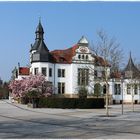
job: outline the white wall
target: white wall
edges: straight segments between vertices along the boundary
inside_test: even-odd
[[[55,64],[55,86],[57,90],[58,88],[58,82],[64,82],[65,84],[65,94],[73,94],[72,89],[73,88],[72,85],[72,65],[70,64]],[[58,69],[65,69],[65,77],[58,77]]]
[[[30,76],[27,75],[18,75],[18,77],[14,79],[17,80],[22,80],[22,79]]]
[[[41,73],[41,71],[42,67],[46,67],[47,69],[47,71],[46,80],[52,82],[54,85],[54,64],[46,62],[35,62],[31,64],[30,72],[33,74],[36,74],[34,72],[34,68],[38,68],[39,69],[39,73]],[[52,68],[52,77],[49,77],[49,68]]]
[[[132,94],[134,98],[133,97],[134,101],[137,100],[138,100],[139,103],[140,101],[140,87],[138,87],[138,93],[136,96],[134,93],[134,89],[132,89],[133,93],[131,94],[127,94],[127,84],[130,84],[132,82],[128,79],[125,79],[123,82],[123,91],[121,90],[122,91],[121,94],[121,95],[115,95],[114,91],[112,90],[113,99],[117,101],[118,101],[122,100],[122,94],[123,94],[123,101],[127,103],[131,103],[132,101]],[[114,84],[117,83],[121,84],[121,82],[115,82],[115,80],[112,84],[112,88],[114,88]],[[134,81],[138,84],[139,81]]]
[[[94,69],[94,65],[92,64],[74,64],[73,62],[72,67],[72,93],[74,94],[78,93],[78,68],[89,68],[89,66],[93,69]],[[92,78],[89,74],[89,81],[93,81],[92,83],[89,84],[93,85],[94,84],[94,81],[92,79]],[[93,88],[89,87],[88,88],[89,93],[91,93],[92,89]]]

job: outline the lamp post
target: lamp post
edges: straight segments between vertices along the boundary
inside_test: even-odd
[[[133,94],[134,90],[134,86],[133,77],[133,72],[131,66],[130,68],[131,72],[130,70],[131,78],[131,89],[132,101],[132,110],[134,113],[134,92]]]
[[[134,112],[134,85],[132,85],[131,89],[132,88],[131,91],[132,91],[132,110]],[[133,83],[132,83],[133,84]]]
[[[122,100],[122,116],[123,114],[123,76],[121,76],[121,88]]]

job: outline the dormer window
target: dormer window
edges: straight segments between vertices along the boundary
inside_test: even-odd
[[[78,58],[81,59],[81,55],[78,55]]]
[[[60,62],[65,62],[65,58],[64,57],[60,57]]]

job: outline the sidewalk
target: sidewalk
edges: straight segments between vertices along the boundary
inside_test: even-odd
[[[29,111],[30,113],[45,114],[52,115],[67,116],[71,116],[81,118],[89,118],[101,116],[104,117],[102,116],[106,117],[106,112],[105,108],[103,109],[65,109],[47,108],[33,108],[27,107],[27,105],[20,104],[16,103],[12,103],[8,100],[0,100],[0,104],[3,104],[4,104],[4,108],[7,109],[11,112],[10,110],[12,109],[16,109],[17,111],[24,112],[24,115],[29,115]],[[127,116],[128,119],[128,115],[131,116],[136,115],[135,117],[140,114],[140,105],[134,105],[134,112],[132,112],[132,105],[128,104],[127,104],[125,105],[124,106],[124,114],[122,115],[121,109],[121,105],[110,105],[109,108],[109,113],[111,117],[124,118]],[[21,113],[17,113],[17,115],[21,115]],[[9,110],[9,107],[12,108]],[[1,109],[1,105],[0,106]]]
[[[115,138],[118,139],[123,138],[121,139],[140,138],[140,105],[135,105],[135,112],[132,112],[132,105],[124,105],[124,115],[121,115],[121,105],[115,105],[109,106],[109,111],[110,117],[105,117],[105,109],[62,109],[40,108],[30,108],[26,106],[28,105],[23,105],[15,103],[11,103],[7,100],[0,100],[0,138],[11,138],[15,139],[28,138],[28,139],[32,138],[36,139],[45,138],[53,138],[66,139],[70,138],[83,139],[98,139],[96,138],[103,139],[111,139]]]

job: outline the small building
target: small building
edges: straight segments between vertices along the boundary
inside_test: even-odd
[[[132,103],[132,102],[136,103],[140,103],[140,72],[136,66],[135,65],[132,59],[131,54],[130,52],[130,56],[128,62],[128,63],[124,69],[120,74],[120,72],[113,76],[115,77],[110,80],[112,80],[112,84],[114,88],[114,90],[112,90],[113,96],[114,103],[121,103],[123,98],[123,102],[126,103]]]
[[[30,73],[30,68],[28,67],[21,67],[19,65],[17,69],[16,66],[12,72],[12,76],[11,79],[14,80],[20,80],[25,77],[28,77]]]

